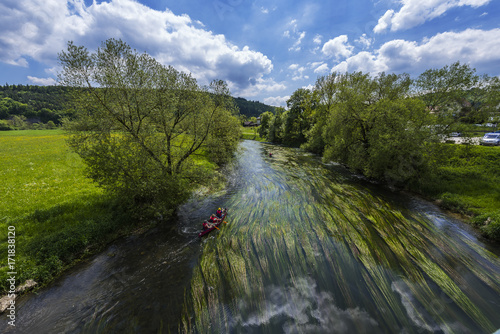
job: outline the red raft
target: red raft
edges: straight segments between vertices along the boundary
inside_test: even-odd
[[[215,225],[216,227],[214,227],[204,230],[197,235],[200,237],[201,237],[209,233],[214,230],[220,225],[224,222],[225,216],[226,218],[227,213],[225,210],[224,212],[220,221],[220,222]]]

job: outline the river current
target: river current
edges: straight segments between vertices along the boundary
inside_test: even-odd
[[[172,228],[157,228],[143,235],[129,237],[114,244],[101,254],[74,268],[50,286],[38,292],[21,297],[17,304],[16,328],[9,327],[4,314],[0,326],[0,332],[14,333],[341,333],[493,333],[500,328],[500,249],[477,236],[469,227],[426,201],[370,183],[334,164],[325,164],[317,157],[298,150],[244,140],[234,163],[225,170],[229,182],[225,191],[207,196],[195,196],[182,207]],[[200,240],[197,235],[205,218],[220,206],[230,209],[225,224]]]

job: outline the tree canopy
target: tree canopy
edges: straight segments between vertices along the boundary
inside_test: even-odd
[[[66,86],[77,87],[73,92],[78,117],[73,121],[66,122],[66,128],[71,131],[70,145],[87,163],[89,176],[108,189],[132,199],[137,203],[173,208],[186,197],[192,187],[205,181],[207,169],[197,162],[199,154],[208,153],[212,161],[222,163],[228,160],[236,148],[239,133],[238,120],[233,115],[234,104],[224,81],[213,81],[209,87],[200,87],[192,76],[160,63],[146,53],[139,53],[120,40],[111,39],[102,43],[101,47],[91,54],[85,47],[69,42],[67,50],[60,52],[59,57],[63,70],[60,76],[60,83]]]

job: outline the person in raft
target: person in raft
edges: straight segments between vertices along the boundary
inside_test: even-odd
[[[223,214],[225,210],[226,209],[217,208],[219,209],[215,212],[217,213],[215,214],[217,218],[222,218]]]
[[[203,223],[203,229],[205,230],[215,227],[216,224],[212,223],[207,220],[206,219]]]
[[[209,219],[204,221],[203,226],[204,229],[209,229],[215,227],[219,223],[221,219],[217,218],[215,214],[212,214]]]

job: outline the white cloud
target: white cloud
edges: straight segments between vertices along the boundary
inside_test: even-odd
[[[227,80],[235,90],[242,90],[254,84],[266,74],[270,73],[273,68],[272,62],[266,56],[247,47],[241,48],[226,40],[223,35],[218,35],[203,29],[198,21],[192,21],[188,15],[176,15],[167,9],[163,11],[153,10],[133,0],[112,0],[86,6],[84,0],[48,0],[41,2],[37,0],[24,0],[5,5],[0,3],[0,62],[22,66],[28,66],[27,59],[31,58],[48,66],[54,66],[56,62],[57,52],[65,48],[67,41],[72,40],[78,45],[82,44],[92,50],[102,41],[109,38],[120,38],[141,52],[146,51],[162,63],[171,65],[180,70],[192,73],[203,85],[215,78]]]
[[[494,68],[497,72],[500,67],[500,54],[491,51],[500,49],[500,28],[490,30],[468,29],[461,32],[447,32],[438,34],[419,43],[414,41],[394,40],[385,43],[379,49],[372,53],[364,51],[348,58],[334,67],[331,71],[347,72],[360,71],[369,72],[375,74],[382,71],[391,72],[405,72],[418,75],[426,69],[443,67],[457,61],[470,64],[479,70],[483,68],[488,69]],[[490,73],[490,75],[498,75],[498,73]]]
[[[264,103],[273,106],[278,106],[285,107],[286,105],[286,101],[290,99],[290,98],[289,94],[288,96],[282,96],[268,97],[264,99]]]
[[[389,10],[379,19],[378,23],[373,30],[375,33],[379,33],[383,32],[390,27],[391,31],[405,30],[419,25],[442,15],[449,10],[456,7],[469,6],[476,8],[487,4],[492,0],[428,0],[424,1],[418,0],[401,0],[403,5],[399,11]]]
[[[347,59],[343,62],[339,64],[332,68],[332,72],[346,72],[361,71],[367,73],[376,73],[384,71],[387,71],[387,65],[382,62],[377,56],[369,52],[363,51]]]
[[[43,86],[50,85],[56,85],[56,80],[53,78],[40,78],[29,76],[27,77],[29,80],[29,81],[36,85],[45,85]]]
[[[378,24],[374,27],[373,31],[376,33],[380,33],[385,31],[390,25],[393,17],[394,16],[394,12],[393,10],[389,10],[378,20]]]
[[[308,79],[309,77],[310,76],[304,75],[304,73],[306,70],[306,68],[297,64],[293,64],[288,67],[288,68],[293,71],[292,80],[295,81],[299,80]]]
[[[348,57],[352,54],[353,47],[348,42],[348,35],[342,35],[330,40],[323,45],[322,52],[327,56],[331,57],[335,57],[336,59]]]
[[[298,31],[298,24],[296,19],[293,19],[286,25],[292,29],[285,30],[283,36],[287,38],[295,39],[295,40],[294,44],[287,50],[297,52],[301,50],[301,44],[306,35],[306,31]]]
[[[285,84],[276,82],[270,78],[263,79],[265,78],[261,78],[257,80],[256,79],[256,83],[246,88],[239,91],[239,94],[246,97],[253,97],[263,93],[262,92],[270,93],[274,93],[283,91],[287,88]]]
[[[366,34],[362,34],[359,39],[355,40],[355,42],[362,45],[365,49],[370,47],[372,45],[373,41],[373,39],[368,37],[367,36]]]
[[[318,34],[314,37],[313,42],[316,44],[321,44],[322,42],[322,36]]]
[[[322,64],[318,66],[314,69],[314,73],[320,74],[327,73],[329,72],[329,68],[327,64],[325,63]]]

